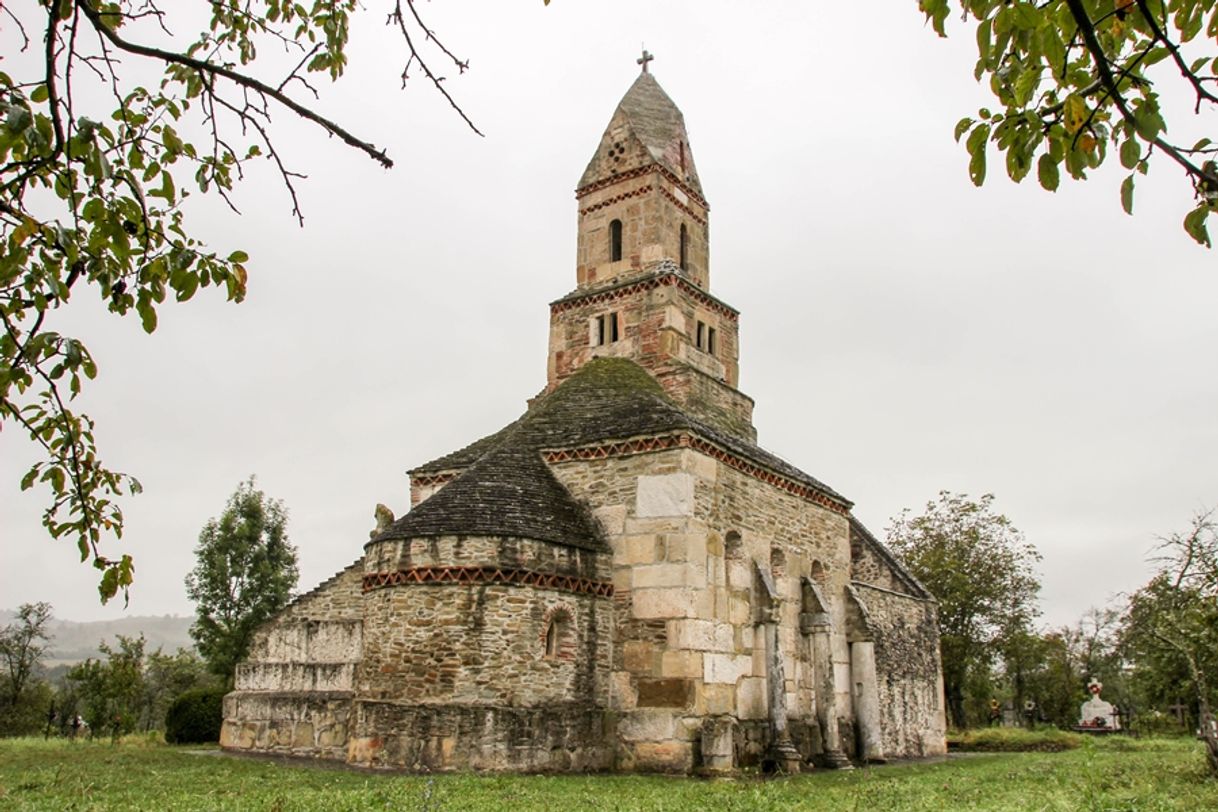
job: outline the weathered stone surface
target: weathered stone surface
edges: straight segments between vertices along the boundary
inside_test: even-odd
[[[652,476],[646,475],[638,477],[637,499],[635,515],[642,518],[657,517],[690,516],[694,513],[694,479],[691,475],[682,473]]]
[[[686,708],[692,704],[694,696],[694,683],[688,679],[665,678],[659,679],[639,678],[637,682],[637,690],[638,694],[637,707]]]

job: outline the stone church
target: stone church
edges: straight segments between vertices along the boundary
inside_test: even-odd
[[[738,389],[738,311],[710,293],[708,207],[681,113],[651,74],[645,68],[618,105],[577,187],[578,214],[576,287],[551,303],[546,385],[520,417],[496,433],[410,470],[411,508],[398,520],[378,509],[378,526],[357,562],[296,600],[260,630],[224,704],[223,746],[231,750],[325,758],[362,766],[426,770],[588,771],[635,770],[714,774],[751,766],[788,771],[944,753],[945,729],[935,601],[852,515],[850,499],[757,445],[750,398]]]

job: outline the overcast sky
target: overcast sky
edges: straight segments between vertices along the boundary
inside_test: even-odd
[[[476,137],[418,77],[400,91],[401,50],[382,23],[386,0],[367,0],[365,19],[354,29],[349,76],[317,106],[389,153],[398,164],[391,172],[282,113],[276,119],[284,159],[311,176],[299,186],[307,227],[299,229],[270,166],[257,167],[236,195],[242,218],[206,200],[190,208],[194,228],[223,253],[239,247],[251,254],[248,300],[237,307],[204,290],[190,304],[163,307],[155,335],[105,312],[91,291],[75,299],[54,327],[86,339],[102,371],[81,400],[97,421],[103,460],[141,479],[146,492],[125,502],[127,533],[106,554],[133,553],[138,570],[127,614],[192,613],[182,585],[200,529],[248,474],[290,509],[289,535],[299,549],[302,591],[359,557],[379,501],[401,514],[409,505],[407,470],[513,421],[544,383],[549,303],[575,286],[576,183],[617,103],[633,80],[642,43],[657,56],[651,70],[683,111],[711,212],[711,292],[741,310],[740,389],[755,398],[760,443],[855,501],[855,514],[879,536],[904,507],[919,509],[941,489],[996,496],[996,504],[1042,553],[1044,623],[1058,625],[1147,580],[1154,537],[1183,527],[1198,508],[1218,503],[1216,255],[1194,245],[1179,227],[1192,196],[1183,176],[1161,160],[1138,186],[1135,218],[1120,212],[1118,164],[1050,195],[1030,181],[1016,187],[993,156],[987,187],[974,189],[952,127],[989,100],[973,79],[973,33],[955,22],[953,39],[940,40],[924,26],[915,4],[666,2],[436,0],[419,8],[471,70],[444,83],[487,136]],[[60,617],[85,621],[123,613],[121,599],[99,608],[93,570],[77,563],[71,544],[48,540],[39,524],[45,493],[17,491],[33,452],[17,430],[0,435],[0,606],[47,599]],[[1181,117],[1176,135],[1201,127]]]

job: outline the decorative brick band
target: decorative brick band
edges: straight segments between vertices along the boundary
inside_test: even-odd
[[[609,302],[639,293],[653,290],[662,286],[676,286],[700,304],[733,322],[738,321],[739,315],[738,311],[712,297],[676,273],[668,273],[598,292],[573,296],[551,303],[552,315],[579,307]]]
[[[580,460],[592,460],[669,450],[673,448],[691,448],[707,455],[753,478],[779,488],[805,500],[819,505],[842,515],[849,515],[850,505],[842,500],[832,496],[815,487],[776,473],[690,433],[683,432],[675,434],[663,435],[568,449],[542,450],[542,458],[550,464]]]
[[[706,225],[706,220],[687,205],[679,200],[670,192],[666,189],[662,188],[660,190],[661,194],[680,210],[686,213],[692,219],[700,225]]]
[[[709,211],[709,207],[705,199],[686,184],[685,181],[666,168],[659,164],[650,164],[613,175],[602,180],[591,183],[576,190],[576,199],[581,199],[589,194],[617,183],[644,176],[654,171],[682,190],[705,210]]]
[[[580,209],[579,214],[582,216],[625,200],[643,195],[652,191],[653,187],[649,184],[629,192],[625,192],[583,209]]]
[[[497,584],[552,589],[601,597],[612,597],[614,590],[613,583],[574,576],[517,569],[506,569],[489,566],[422,566],[390,572],[367,573],[363,577],[363,591],[367,592],[381,588],[409,584]]]
[[[542,457],[548,463],[552,464],[578,460],[582,461],[604,459],[614,457],[668,450],[674,448],[690,447],[692,436],[686,433],[656,436],[575,448],[550,450],[542,451]]]
[[[418,486],[426,486],[446,483],[456,477],[457,473],[449,471],[435,474],[419,473],[411,475],[411,484]]]

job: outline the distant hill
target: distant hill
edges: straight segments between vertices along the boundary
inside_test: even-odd
[[[99,656],[98,647],[101,642],[113,643],[118,635],[133,637],[143,634],[146,641],[146,651],[151,652],[160,647],[166,653],[172,653],[179,648],[193,649],[193,642],[188,632],[194,618],[172,615],[159,616],[131,616],[113,620],[78,622],[52,619],[48,630],[52,636],[44,662],[47,667],[78,662]],[[11,623],[15,615],[12,610],[0,610],[0,625]]]

